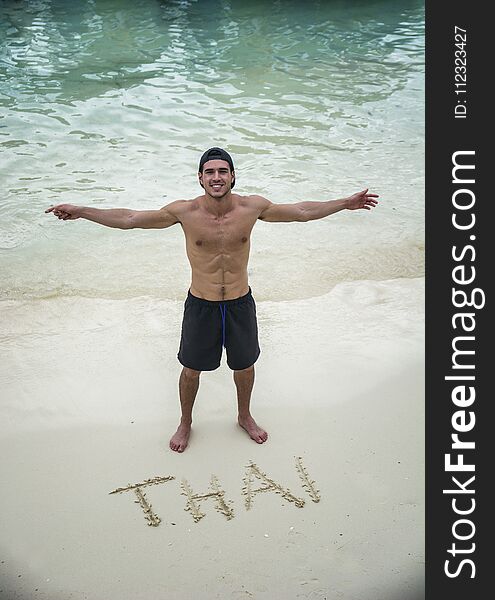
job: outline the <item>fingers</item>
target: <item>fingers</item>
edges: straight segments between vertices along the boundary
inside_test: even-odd
[[[60,207],[65,205],[54,205],[45,210],[45,214],[50,213],[50,212],[54,214],[54,216],[58,217],[59,220],[67,220],[71,218],[71,213],[61,209]]]
[[[363,198],[361,199],[367,200],[373,198],[378,198],[379,196],[378,194],[372,193],[368,193],[369,189],[367,188],[362,191],[354,195]]]
[[[54,212],[52,213],[56,216],[58,216],[63,213],[64,214],[69,214],[64,211],[60,208],[64,205],[54,205],[45,210],[45,214],[46,213]]]
[[[377,207],[378,201],[373,198],[369,197],[366,197],[361,207],[362,208],[366,210],[371,210],[371,208]],[[379,197],[375,195],[374,195],[374,197]]]

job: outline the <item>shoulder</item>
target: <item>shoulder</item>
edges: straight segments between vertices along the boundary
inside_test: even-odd
[[[199,196],[198,198],[186,200],[177,200],[170,203],[161,208],[160,210],[168,213],[178,218],[188,213],[189,212],[199,208]]]
[[[248,208],[261,214],[261,212],[270,206],[271,202],[267,199],[259,195],[253,195],[255,194],[243,196],[237,195],[237,201],[239,206]]]

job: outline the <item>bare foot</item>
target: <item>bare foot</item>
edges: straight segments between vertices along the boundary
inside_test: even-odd
[[[184,451],[187,447],[190,434],[191,430],[191,425],[181,423],[178,428],[176,432],[172,437],[170,441],[169,445],[172,450],[180,453]]]
[[[250,437],[256,442],[260,444],[264,443],[268,438],[268,433],[258,426],[252,416],[245,417],[241,418],[239,415],[238,422],[241,427],[246,430]]]

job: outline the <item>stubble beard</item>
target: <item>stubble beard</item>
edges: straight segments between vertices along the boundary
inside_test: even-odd
[[[226,190],[220,195],[213,195],[213,194],[209,192],[210,197],[217,201],[221,201],[227,195],[231,192],[231,185],[229,188],[225,183]],[[212,193],[218,194],[219,192],[212,189]]]

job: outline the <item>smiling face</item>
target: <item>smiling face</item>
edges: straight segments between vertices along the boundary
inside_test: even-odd
[[[198,175],[200,185],[204,188],[206,193],[213,198],[220,199],[228,193],[229,193],[235,180],[235,173],[232,171],[228,162],[223,160],[210,160],[203,165],[203,170]]]

